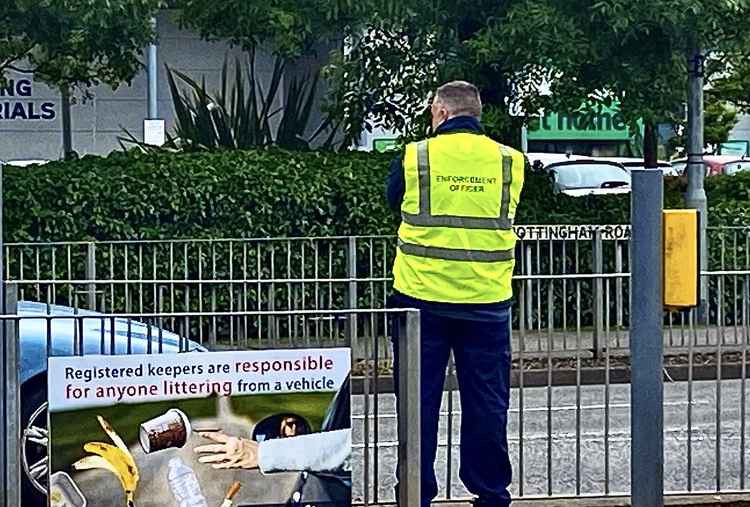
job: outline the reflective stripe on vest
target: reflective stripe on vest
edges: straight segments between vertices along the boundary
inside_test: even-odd
[[[489,251],[480,250],[453,249],[428,246],[423,246],[406,243],[400,239],[398,244],[401,251],[406,254],[429,258],[460,261],[481,262],[500,262],[514,260],[514,249]]]
[[[500,145],[502,170],[502,187],[499,213],[497,218],[488,218],[466,217],[446,215],[431,216],[430,193],[430,168],[428,144],[427,139],[416,143],[417,153],[419,188],[419,214],[413,214],[402,211],[402,220],[409,225],[431,227],[429,226],[468,229],[511,230],[513,225],[513,220],[509,218],[510,192],[512,181],[512,158]]]

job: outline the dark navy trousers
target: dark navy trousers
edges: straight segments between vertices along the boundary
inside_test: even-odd
[[[478,505],[489,507],[507,507],[511,500],[508,490],[512,473],[507,444],[507,415],[509,406],[511,357],[509,310],[504,312],[505,319],[493,321],[482,321],[454,318],[421,310],[421,479],[422,507],[428,507],[439,491],[434,466],[437,449],[439,416],[449,355],[453,350],[461,400],[460,467],[459,475],[469,492],[479,497]],[[394,374],[397,387],[399,373],[398,350],[394,342]],[[398,331],[394,331],[394,340],[398,340]]]

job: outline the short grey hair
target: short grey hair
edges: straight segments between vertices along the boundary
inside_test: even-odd
[[[481,118],[482,108],[482,104],[478,88],[474,85],[465,81],[451,81],[439,87],[436,92],[436,97],[445,107],[451,116],[467,115],[477,118]]]

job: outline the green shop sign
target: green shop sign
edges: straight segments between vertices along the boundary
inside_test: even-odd
[[[588,108],[583,107],[574,113],[549,113],[531,120],[528,131],[528,141],[565,141],[569,140],[608,141],[629,141],[632,137],[629,128],[623,116],[615,106],[609,108],[593,105]],[[641,132],[643,128],[642,123],[638,122]]]
[[[395,138],[381,138],[373,140],[373,149],[378,152],[382,153],[390,151],[395,151],[398,147],[398,140]]]

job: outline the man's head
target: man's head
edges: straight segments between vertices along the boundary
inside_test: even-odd
[[[481,117],[482,107],[481,99],[477,87],[472,84],[465,81],[452,81],[441,86],[437,89],[431,106],[432,124],[433,131],[446,120],[458,116],[471,116],[478,119]]]
[[[280,425],[279,432],[279,438],[285,438],[307,434],[308,432],[308,428],[306,422],[298,416],[291,415],[283,418]]]

